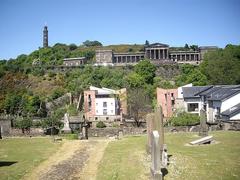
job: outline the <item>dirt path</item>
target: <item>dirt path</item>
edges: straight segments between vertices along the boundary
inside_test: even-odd
[[[108,144],[109,140],[88,140],[84,141],[65,141],[61,148],[57,152],[57,153],[52,156],[47,160],[42,163],[31,172],[31,174],[27,174],[23,179],[28,180],[53,180],[69,179],[94,180],[96,176],[98,165],[104,153],[104,151]]]

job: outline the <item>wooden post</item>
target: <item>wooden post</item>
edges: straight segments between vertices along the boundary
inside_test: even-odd
[[[152,164],[150,170],[151,168],[151,172],[152,178],[154,180],[162,180],[161,164],[160,160],[160,156],[161,156],[160,152],[159,139],[160,141],[158,130],[157,132],[156,130],[152,132],[151,140],[152,144],[151,149],[151,158]]]

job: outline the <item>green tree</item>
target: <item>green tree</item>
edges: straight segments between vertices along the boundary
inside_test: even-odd
[[[134,71],[138,74],[143,78],[145,83],[152,84],[153,84],[153,79],[155,76],[156,66],[152,64],[149,60],[144,60],[140,61],[134,68]]]
[[[128,87],[132,88],[136,88],[143,87],[144,83],[145,85],[145,80],[142,76],[138,74],[133,72],[134,73],[130,73],[126,78],[126,82],[127,80]]]
[[[149,46],[149,41],[147,39],[145,42],[145,46]]]
[[[211,84],[239,84],[240,82],[240,70],[239,72],[240,66],[240,46],[230,45],[226,45],[225,49],[221,49],[211,52],[209,52],[205,54],[203,62],[200,64],[200,68],[201,72],[205,74]]]
[[[103,44],[98,41],[91,41],[87,40],[83,42],[83,45],[87,47],[96,46],[103,46],[101,45]]]

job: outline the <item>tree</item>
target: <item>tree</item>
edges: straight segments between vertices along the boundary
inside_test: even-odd
[[[83,45],[87,47],[96,46],[103,46],[101,45],[103,44],[98,41],[93,41],[87,40],[83,42]]]
[[[141,123],[141,122],[146,115],[147,113],[151,112],[152,107],[151,106],[151,101],[149,95],[144,90],[144,88],[134,88],[128,90],[128,98],[127,96],[129,114],[131,118],[133,118],[136,123],[137,126],[139,127]]]
[[[187,43],[186,43],[184,47],[185,49],[189,49],[189,47]]]
[[[127,80],[128,87],[133,88],[138,88],[143,87],[144,83],[145,85],[145,80],[142,76],[138,74],[133,72],[134,73],[130,73],[126,78],[126,82]]]
[[[185,64],[180,66],[181,70],[181,74],[180,75],[176,77],[176,84],[177,86],[181,86],[186,84],[193,83],[194,86],[202,86],[208,84],[208,80],[205,74],[200,71],[198,66],[191,65],[189,64]]]
[[[76,49],[77,49],[77,45],[72,43],[72,44],[69,45],[70,52],[71,51],[72,51]]]
[[[18,117],[16,120],[16,124],[15,124],[17,128],[18,128],[22,129],[22,133],[25,133],[26,130],[29,134],[30,130],[31,125],[32,127],[32,120],[28,117]]]
[[[211,84],[239,84],[240,82],[240,70],[239,72],[240,66],[240,46],[228,45],[224,49],[220,49],[215,51],[209,52],[205,54],[203,62],[200,65],[200,69],[202,73],[206,75],[207,78]]]
[[[191,45],[190,48],[191,49],[195,51],[199,50],[198,49],[198,46],[196,45]]]
[[[147,39],[145,42],[145,46],[149,46],[149,41]]]
[[[143,60],[141,61],[134,67],[134,71],[138,74],[143,78],[144,78],[145,83],[152,84],[153,84],[153,79],[155,76],[156,66],[152,64],[149,60]]]

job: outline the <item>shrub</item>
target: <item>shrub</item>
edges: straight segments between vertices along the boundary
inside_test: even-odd
[[[67,111],[71,117],[72,116],[78,115],[78,111],[76,107],[75,107],[73,104],[69,106],[67,110]]]
[[[50,99],[54,100],[64,95],[64,90],[60,89],[56,89],[56,91],[55,89],[50,98]]]
[[[100,121],[96,124],[97,129],[98,128],[105,128],[106,126],[104,122]]]
[[[198,115],[185,112],[180,112],[180,113],[170,119],[170,124],[174,126],[186,126],[198,124],[200,121],[200,117]]]

